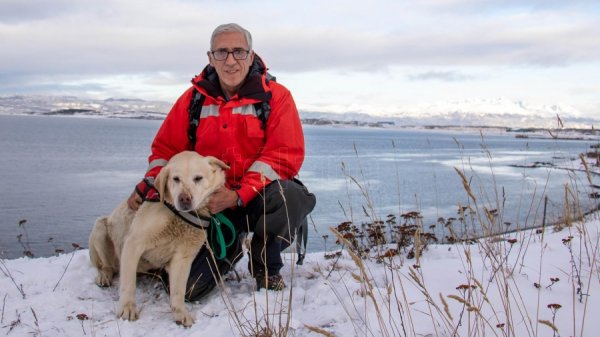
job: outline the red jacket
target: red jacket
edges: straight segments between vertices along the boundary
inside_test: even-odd
[[[303,132],[296,106],[290,93],[285,87],[275,82],[266,80],[266,68],[259,56],[255,54],[255,60],[250,68],[248,76],[236,95],[227,101],[221,91],[216,72],[212,66],[208,65],[203,72],[192,80],[192,85],[201,93],[206,96],[196,134],[197,140],[194,150],[204,156],[213,156],[219,158],[232,168],[226,172],[229,187],[236,190],[243,203],[248,204],[266,184],[276,179],[290,179],[297,174],[303,162],[305,153]],[[160,170],[173,155],[188,149],[188,109],[193,93],[192,86],[178,99],[163,122],[152,144],[149,167],[145,177],[155,177]],[[254,114],[253,103],[269,100],[271,111],[264,131],[261,120]]]

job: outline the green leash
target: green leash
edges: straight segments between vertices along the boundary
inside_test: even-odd
[[[227,250],[236,240],[236,231],[232,223],[226,216],[221,213],[211,216],[210,223],[214,231],[212,236],[211,234],[211,247],[215,247],[214,237],[216,234],[216,244],[218,245],[219,249],[218,255],[215,257],[219,260],[225,259]],[[232,234],[231,241],[226,244],[221,225],[225,225],[229,230]]]

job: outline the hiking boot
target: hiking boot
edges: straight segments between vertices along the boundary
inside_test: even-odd
[[[279,291],[283,290],[286,286],[281,275],[277,274],[275,275],[270,275],[266,278],[265,275],[260,275],[256,276],[257,291],[263,288],[270,290]]]

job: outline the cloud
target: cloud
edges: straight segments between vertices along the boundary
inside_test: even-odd
[[[188,84],[191,77],[200,72],[207,62],[207,52],[211,31],[222,22],[238,22],[253,33],[255,50],[262,56],[273,73],[306,77],[310,74],[344,74],[344,82],[350,83],[371,75],[380,81],[392,78],[396,87],[404,84],[399,80],[439,84],[475,82],[498,68],[505,69],[511,67],[541,69],[600,63],[600,34],[599,5],[592,1],[495,0],[491,1],[459,0],[427,0],[415,2],[381,0],[370,3],[343,0],[292,2],[241,1],[89,0],[26,1],[7,0],[0,2],[0,37],[3,43],[0,58],[0,94],[50,89],[53,83],[62,90],[90,87],[96,92],[121,90],[144,91],[173,98],[175,92]],[[359,93],[342,86],[337,91],[357,98]],[[302,91],[311,91],[306,81],[300,81]],[[476,72],[470,71],[472,67],[489,69]],[[313,102],[326,102],[325,98],[313,98]],[[330,78],[323,77],[321,81],[327,84]],[[402,74],[394,73],[398,68],[403,68]]]
[[[206,62],[206,52],[211,31],[221,21],[232,21],[221,13],[230,11],[233,17],[264,16],[270,24],[251,24],[259,54],[264,55],[268,64],[284,71],[300,72],[323,69],[372,70],[380,71],[395,65],[523,64],[527,65],[552,66],[591,61],[600,59],[600,26],[596,16],[583,11],[562,8],[558,11],[505,12],[487,12],[482,13],[458,12],[438,1],[426,1],[424,5],[411,7],[386,1],[380,3],[387,5],[368,9],[363,6],[341,6],[335,1],[318,9],[298,9],[299,20],[282,4],[258,10],[256,4],[235,6],[216,3],[117,1],[86,1],[88,10],[78,7],[65,10],[72,1],[61,0],[55,8],[40,0],[26,6],[20,1],[10,1],[0,9],[11,13],[12,21],[3,21],[0,30],[6,47],[0,59],[0,68],[19,69],[24,72],[38,73],[42,71],[52,73],[72,72],[85,74],[134,73],[151,71],[198,72]],[[461,8],[480,8],[476,1],[452,1]],[[433,9],[447,8],[442,14],[432,14]],[[328,14],[339,15],[342,19],[333,19]],[[310,16],[313,23],[307,22],[303,16]]]
[[[466,75],[462,74],[458,72],[448,71],[428,71],[426,72],[420,73],[408,76],[409,79],[413,81],[419,81],[436,80],[448,82],[455,82],[466,81],[471,80],[475,78],[474,76]]]
[[[26,23],[28,22],[42,20],[63,15],[67,13],[79,10],[84,8],[83,5],[85,0],[77,2],[66,0],[56,0],[52,1],[38,0],[30,0],[26,1],[16,0],[3,0],[0,4],[0,22],[5,23]]]

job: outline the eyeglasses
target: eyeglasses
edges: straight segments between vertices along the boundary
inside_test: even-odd
[[[212,51],[210,52],[215,60],[219,61],[223,61],[227,59],[230,53],[231,54],[232,54],[235,60],[246,60],[250,52],[249,50],[239,49],[235,49],[232,51],[228,51],[224,49],[219,49],[221,50]]]

